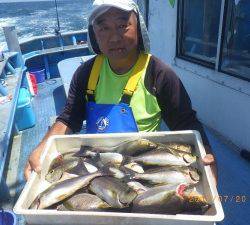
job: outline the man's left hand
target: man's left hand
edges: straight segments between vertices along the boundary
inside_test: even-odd
[[[216,187],[217,185],[218,178],[217,173],[217,168],[215,158],[212,154],[206,154],[206,155],[202,160],[205,166],[206,165],[210,165],[212,171],[213,177],[215,181]]]

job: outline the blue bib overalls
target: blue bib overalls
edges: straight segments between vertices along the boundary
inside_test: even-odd
[[[133,132],[138,132],[138,128],[132,111],[131,107],[129,106],[131,98],[136,88],[140,78],[146,70],[148,63],[150,59],[151,55],[147,54],[141,53],[131,73],[131,75],[124,90],[123,91],[123,95],[119,104],[97,104],[95,101],[95,97],[94,95],[102,65],[104,59],[104,55],[98,55],[95,60],[90,76],[88,84],[87,95],[87,103],[86,107],[87,111],[87,133],[110,133]]]

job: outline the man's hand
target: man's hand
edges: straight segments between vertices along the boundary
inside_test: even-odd
[[[38,146],[31,154],[26,165],[24,173],[25,177],[25,178],[27,181],[30,175],[33,170],[36,172],[40,172],[41,170],[40,160],[40,156],[44,148],[47,141],[50,136],[55,135],[67,134],[72,132],[70,128],[66,125],[61,122],[56,122],[47,133],[41,142]]]
[[[26,181],[27,180],[28,180],[30,176],[32,171],[34,170],[35,172],[39,172],[41,171],[40,162],[40,157],[42,150],[43,149],[38,148],[34,150],[29,157],[28,162],[26,164],[24,173]]]
[[[215,181],[216,185],[217,185],[218,178],[217,173],[217,168],[215,159],[213,155],[211,154],[206,154],[206,155],[202,160],[205,166],[206,165],[210,165],[212,171],[213,177]]]

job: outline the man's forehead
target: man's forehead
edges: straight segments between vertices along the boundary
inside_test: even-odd
[[[99,16],[99,17],[95,19],[94,24],[98,24],[96,25],[103,23],[103,22],[115,19],[116,20],[122,20],[127,21],[130,17],[130,16],[132,13],[132,11],[125,11],[120,9],[114,8],[110,8],[108,11]]]

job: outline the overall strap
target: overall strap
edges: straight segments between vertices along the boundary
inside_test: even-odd
[[[150,60],[151,55],[149,54],[141,53],[137,62],[132,71],[132,74],[127,83],[126,86],[123,91],[123,95],[121,99],[121,102],[128,104],[130,104],[131,99],[137,87],[139,81],[143,74],[145,73]]]
[[[95,96],[94,98],[96,88],[98,81],[101,69],[101,67],[103,63],[104,59],[104,55],[98,55],[95,59],[95,61],[92,68],[88,82],[87,91],[87,100],[90,101],[95,101]]]

